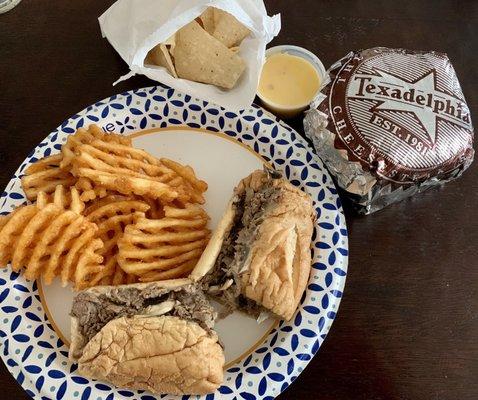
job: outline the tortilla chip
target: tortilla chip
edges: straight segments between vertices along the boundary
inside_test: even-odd
[[[231,47],[230,50],[234,53],[238,53],[240,49],[240,47],[238,46],[234,46],[236,47]]]
[[[223,43],[227,48],[240,45],[243,39],[250,34],[250,30],[242,24],[232,15],[222,10],[214,8],[213,10],[214,18],[214,29],[213,36]]]
[[[204,30],[196,21],[193,21],[179,30],[176,39],[176,45],[173,54],[177,73],[180,78],[211,84],[228,89],[234,87],[237,81],[245,69],[246,65],[243,59],[241,58]]]
[[[171,54],[175,46],[176,40],[176,33],[175,33],[167,39],[161,44],[163,44],[167,47]]]
[[[149,52],[146,58],[147,62],[151,61],[153,64],[164,67],[167,69],[170,74],[176,78],[178,77],[175,67],[170,54],[166,45],[162,43],[160,43],[152,49]]]
[[[214,31],[214,9],[213,7],[209,7],[199,16],[199,20],[201,21],[202,26],[206,31],[207,32],[212,35]]]
[[[150,65],[154,64],[153,58],[152,57],[151,52],[148,52],[148,53],[145,58],[144,63],[145,67],[146,65]]]

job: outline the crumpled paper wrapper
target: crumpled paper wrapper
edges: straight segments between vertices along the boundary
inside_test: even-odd
[[[99,19],[102,34],[111,44],[129,66],[131,72],[120,78],[117,82],[127,79],[138,73],[195,97],[211,102],[229,109],[240,110],[250,106],[254,100],[262,66],[264,61],[266,45],[279,33],[281,25],[280,15],[268,16],[263,1],[256,0],[117,0]],[[172,77],[163,67],[145,67],[144,62],[149,50],[166,40],[178,30],[199,16],[208,7],[215,7],[226,11],[234,16],[251,31],[251,35],[243,40],[240,46],[239,53],[248,66],[234,88],[230,90],[223,90],[215,86]]]

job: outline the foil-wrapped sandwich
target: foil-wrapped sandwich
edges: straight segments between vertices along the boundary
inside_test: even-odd
[[[473,129],[469,110],[454,69],[446,55],[435,52],[418,52],[399,49],[373,48],[367,50],[352,52],[336,63],[329,70],[330,80],[323,88],[304,120],[305,132],[313,142],[317,152],[337,182],[360,212],[368,214],[432,186],[443,183],[460,176],[473,160]]]

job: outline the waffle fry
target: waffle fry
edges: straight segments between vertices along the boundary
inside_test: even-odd
[[[111,203],[116,202],[131,200],[138,200],[149,204],[145,199],[132,197],[119,194],[109,194],[104,197],[95,199],[95,200],[88,203],[88,205],[84,211],[84,216],[89,216],[97,210]]]
[[[148,272],[139,277],[139,282],[151,282],[163,280],[173,279],[177,277],[186,276],[190,273],[197,263],[198,259],[193,259],[185,262],[174,268],[162,271],[154,271]]]
[[[100,239],[96,239],[89,242],[81,252],[77,261],[76,264],[74,276],[75,289],[81,290],[92,285],[91,284],[90,280],[92,276],[98,275],[105,267],[102,265],[103,257],[96,253],[102,248],[103,244]]]
[[[187,275],[193,268],[203,251],[208,241],[210,232],[206,227],[208,219],[207,214],[200,206],[188,204],[184,208],[172,206],[164,206],[164,218],[157,220],[152,220],[140,217],[135,224],[128,225],[123,236],[118,243],[119,250],[118,263],[124,271],[139,276],[141,280],[148,281],[158,279],[165,279],[176,278]]]
[[[1,215],[0,218],[0,230],[4,227],[9,220],[11,218],[12,214],[7,214],[9,215]]]
[[[28,265],[28,258],[31,254],[39,237],[44,233],[51,221],[55,219],[61,212],[61,209],[52,204],[51,204],[38,211],[28,222],[22,231],[14,248],[11,260],[12,268],[15,271],[19,271],[23,266]],[[27,279],[36,279],[37,277],[36,271],[27,271],[26,274]]]
[[[80,199],[85,202],[88,202],[98,198],[103,198],[107,196],[111,192],[104,188],[99,186],[95,184],[87,178],[83,177],[79,177],[75,185],[78,190],[80,194]]]
[[[133,275],[127,274],[121,269],[117,262],[118,245],[118,241],[123,235],[125,225],[133,224],[136,219],[145,217],[145,212],[149,210],[149,205],[141,201],[128,199],[121,196],[110,196],[93,203],[85,212],[88,220],[94,223],[98,226],[98,231],[96,236],[103,240],[104,246],[99,253],[105,259],[105,268],[92,279],[90,283],[92,287],[98,284],[105,285],[114,285],[137,282],[137,278]]]
[[[17,209],[9,216],[5,218],[0,226],[0,261],[4,264],[11,262],[12,270],[19,271],[25,267],[24,274],[26,279],[33,280],[43,275],[46,283],[50,283],[56,276],[61,275],[64,284],[73,279],[77,287],[84,287],[85,277],[90,277],[94,273],[99,273],[103,267],[101,263],[103,258],[97,253],[103,246],[101,239],[92,240],[98,228],[95,224],[90,222],[73,210],[66,210],[53,202],[42,206],[34,205],[22,206]],[[78,272],[79,267],[83,269]],[[94,246],[90,243],[94,242]]]
[[[94,241],[96,232],[98,228],[95,224],[85,222],[83,229],[80,234],[75,236],[75,233],[68,229],[66,237],[75,238],[71,243],[70,248],[63,261],[60,273],[60,275],[63,287],[67,285],[68,281],[74,281],[76,289],[77,288],[86,286],[85,283],[87,277],[86,264],[83,265],[83,271],[77,275],[76,270],[78,267],[80,258],[85,248],[90,245],[90,243]],[[100,265],[103,260],[101,256],[96,257],[97,261],[93,269],[89,268],[88,272],[92,273],[96,273],[100,272],[102,266]],[[79,277],[83,281],[78,281]],[[96,244],[100,243],[97,239]]]
[[[66,143],[62,147],[62,158],[59,166],[63,169],[69,169],[73,159],[77,156],[78,149],[81,145],[90,143],[96,140],[100,140],[106,143],[120,143],[131,147],[131,139],[125,136],[112,133],[105,133],[96,125],[92,124],[87,129],[83,128],[78,129],[74,134],[69,136]]]
[[[78,218],[78,215],[72,211],[63,212],[59,208],[54,217],[46,215],[40,211],[37,215],[43,218],[54,218],[51,223],[47,220],[48,228],[43,228],[42,233],[36,235],[39,240],[34,248],[30,258],[26,264],[25,277],[30,280],[35,279],[43,272],[49,271],[47,283],[51,283],[57,271],[58,264],[50,263],[55,258],[51,258],[52,254],[64,251],[64,247],[57,249],[58,238],[66,228]],[[49,256],[48,263],[45,264],[44,257]],[[14,269],[14,261],[12,261],[12,266]],[[16,249],[21,249],[20,244]],[[21,268],[22,264],[16,266]],[[58,256],[57,262],[60,260]],[[28,230],[26,228],[24,232]]]
[[[108,172],[121,172],[127,175],[141,177],[145,176],[155,178],[159,181],[166,181],[170,178],[174,177],[174,171],[166,167],[157,159],[145,151],[121,144],[107,143],[100,140],[95,140],[89,144],[85,144],[79,147],[79,155],[75,159],[76,164],[94,167],[100,167],[99,169]]]
[[[34,205],[29,205],[27,206],[19,207],[9,215],[1,219],[5,222],[4,223],[0,232],[0,264],[5,265],[12,259],[13,251],[16,247],[19,238],[24,228],[33,216],[37,214],[38,208]]]
[[[54,193],[50,194],[50,195],[44,192],[39,192],[37,196],[36,203],[37,207],[41,209],[42,208],[49,204],[53,204],[63,210],[71,210],[77,214],[81,214],[85,208],[85,203],[81,200],[80,195],[76,187],[72,187],[65,189],[62,185],[58,185],[55,189]]]
[[[68,138],[61,153],[41,159],[26,170],[21,182],[28,199],[37,203],[20,207],[6,216],[0,216],[0,264],[11,262],[13,271],[24,270],[24,276],[31,280],[42,276],[47,285],[59,276],[63,285],[73,281],[76,290],[97,285],[112,285],[168,279],[187,275],[195,265],[207,243],[210,233],[206,227],[208,216],[198,204],[203,204],[207,184],[197,178],[192,168],[168,159],[158,159],[143,150],[132,148],[131,139],[120,135],[104,133],[99,127],[92,125],[86,129],[82,128]]]
[[[161,158],[160,160],[162,164],[171,169],[178,175],[183,179],[183,183],[189,190],[191,194],[191,199],[195,202],[202,204],[204,201],[202,194],[206,191],[208,187],[207,183],[203,181],[198,179],[195,175],[194,170],[189,166],[184,166],[172,160],[165,158]]]
[[[165,202],[170,202],[174,200],[178,197],[178,193],[169,186],[167,184],[146,178],[134,177],[116,174],[117,173],[103,172],[89,168],[79,168],[77,173],[81,176],[89,179],[101,187],[113,191],[128,195],[135,195],[160,199]]]
[[[143,150],[137,149],[121,143],[109,143],[102,140],[94,140],[88,143],[84,143],[77,146],[77,154],[72,159],[71,163],[74,175],[93,183],[92,187],[97,186],[110,190],[115,190],[128,195],[134,194],[149,197],[167,202],[177,199],[184,204],[188,202],[199,203],[204,203],[203,193],[207,188],[207,184],[203,181],[197,179],[192,168],[166,159],[159,160]],[[169,197],[165,198],[166,188],[170,191]],[[89,193],[90,200],[94,193]]]
[[[60,169],[60,165],[62,158],[61,154],[57,154],[39,160],[26,169],[25,174],[21,179],[22,187],[28,199],[31,201],[35,200],[39,192],[44,192],[47,194],[54,193],[56,186],[61,185],[68,187],[74,185],[77,179],[67,170]]]
[[[65,267],[65,249],[72,249],[73,244],[80,234],[89,229],[95,229],[84,218],[80,217],[73,220],[63,231],[61,237],[60,236],[50,254],[50,258],[44,270],[43,277],[46,284],[50,284],[56,276],[60,276]],[[63,273],[64,278],[62,282],[64,287],[66,285],[69,279],[71,279],[71,273]]]
[[[164,217],[165,216],[164,212],[164,208],[163,203],[162,205],[160,201],[154,199],[144,198],[144,201],[149,205],[149,209],[146,213],[146,218],[151,219],[160,219]]]

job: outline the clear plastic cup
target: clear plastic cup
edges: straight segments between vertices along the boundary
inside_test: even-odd
[[[301,47],[290,45],[283,45],[272,47],[266,50],[266,58],[271,55],[279,53],[284,53],[303,58],[313,66],[317,72],[320,83],[318,91],[320,91],[320,87],[326,76],[326,70],[318,57],[311,52]],[[261,94],[258,89],[257,94],[265,108],[266,108],[276,115],[283,118],[291,118],[298,115],[307,108],[315,96],[314,96],[307,102],[303,104],[299,104],[292,106],[286,106],[276,103],[262,94]]]
[[[0,0],[0,14],[5,13],[10,10],[14,8],[15,6],[19,4],[21,0]]]

